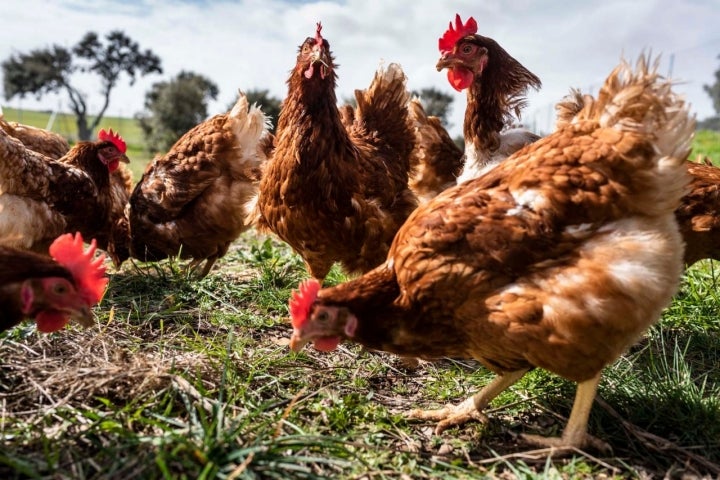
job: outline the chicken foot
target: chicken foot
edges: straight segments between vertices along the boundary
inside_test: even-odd
[[[194,259],[189,263],[188,268],[188,272],[195,272],[196,270],[203,261],[205,261],[205,264],[200,272],[197,276],[200,279],[206,277],[212,268],[216,261],[218,257],[217,255],[204,259]]]
[[[528,443],[541,447],[568,448],[578,448],[591,447],[603,452],[608,452],[612,450],[607,443],[588,434],[587,429],[588,419],[597,390],[600,379],[600,372],[594,378],[578,383],[575,399],[568,422],[561,437],[545,437],[538,435],[523,434],[522,438]]]
[[[469,421],[474,420],[484,423],[488,420],[482,411],[496,396],[519,380],[530,369],[524,369],[503,374],[496,377],[479,392],[457,405],[448,405],[440,409],[430,410],[414,409],[404,416],[409,419],[430,420],[439,422],[435,429],[435,434],[438,435],[448,428],[461,425]]]

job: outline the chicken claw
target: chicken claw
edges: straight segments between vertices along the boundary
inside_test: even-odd
[[[521,437],[525,442],[531,445],[543,448],[547,448],[568,449],[577,448],[581,449],[588,448],[607,454],[612,454],[612,449],[610,444],[591,435],[587,434],[577,439],[566,439],[564,434],[563,437],[545,437],[540,435],[522,434]]]
[[[471,420],[475,420],[483,423],[487,422],[487,417],[482,411],[496,396],[521,378],[529,369],[523,369],[502,374],[496,377],[479,392],[457,405],[448,405],[440,409],[430,410],[414,409],[404,416],[409,419],[431,420],[439,422],[434,431],[437,436],[450,427],[462,425]]]
[[[566,427],[561,437],[547,437],[525,434],[521,436],[526,442],[539,447],[548,447],[564,449],[576,448],[580,449],[589,447],[605,453],[611,453],[611,447],[605,442],[592,436],[587,433],[587,425],[591,407],[595,397],[598,384],[600,380],[600,372],[594,378],[578,383],[574,404]]]
[[[447,405],[441,409],[429,410],[415,409],[408,412],[404,415],[408,419],[439,421],[434,431],[435,435],[439,435],[445,430],[451,427],[462,425],[473,420],[486,423],[488,419],[486,415],[480,411],[475,406],[474,397],[470,397],[458,405]]]

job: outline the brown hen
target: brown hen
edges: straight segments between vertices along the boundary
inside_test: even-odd
[[[690,192],[682,198],[680,207],[675,212],[685,244],[685,263],[689,266],[700,260],[707,259],[720,260],[720,169],[706,161],[690,162],[686,163],[691,177]]]
[[[540,89],[541,80],[514,58],[493,39],[477,34],[477,23],[471,16],[464,25],[457,14],[454,27],[451,21],[449,28],[439,40],[440,58],[436,66],[438,70],[448,69],[448,81],[458,92],[467,89],[467,104],[463,127],[465,146],[465,159],[463,172],[458,179],[458,183],[481,175],[485,170],[524,146],[537,140],[539,136],[522,128],[509,128],[515,117],[519,118],[521,109],[526,105],[526,93],[529,88]]]
[[[0,245],[28,249],[42,253],[46,252],[50,242],[64,232],[80,232],[87,238],[95,238],[100,248],[107,249],[113,235],[114,213],[123,209],[116,205],[111,184],[111,172],[117,170],[121,162],[128,162],[125,143],[119,135],[101,131],[97,142],[79,142],[62,157],[55,160],[28,148],[18,139],[9,135],[4,129],[0,129],[0,185]]]
[[[150,163],[132,193],[127,210],[130,231],[132,256],[144,261],[158,260],[178,255],[184,258],[192,258],[191,269],[205,262],[199,276],[206,276],[217,259],[225,255],[231,243],[248,228],[246,203],[256,193],[262,165],[265,161],[266,138],[269,133],[265,114],[255,106],[250,107],[244,94],[240,93],[238,100],[229,113],[214,116],[185,133],[171,148],[169,152]]]
[[[110,200],[108,218],[109,232],[98,236],[100,248],[108,251],[115,265],[118,266],[129,257],[127,223],[124,219],[124,210],[132,189],[132,174],[125,163],[118,163],[110,173]],[[76,163],[75,155],[67,155],[70,149],[69,144],[62,135],[39,128],[12,122],[5,122],[0,115],[0,126],[8,135],[17,139],[28,149],[41,154],[48,158],[72,165]]]
[[[290,306],[294,329],[290,347],[296,351],[311,340],[319,350],[332,350],[344,338],[374,349],[423,358],[472,357],[499,375],[484,389],[461,404],[432,411],[413,411],[409,417],[439,421],[436,432],[482,416],[482,411],[492,399],[536,366],[579,383],[569,422],[560,438],[526,437],[529,442],[546,446],[581,447],[595,443],[587,433],[587,420],[603,368],[621,355],[660,315],[677,288],[682,270],[682,243],[674,213],[689,181],[685,168],[694,126],[682,99],[671,92],[671,86],[642,57],[634,70],[624,62],[610,74],[596,101],[586,102],[571,123],[511,156],[483,176],[449,189],[417,209],[394,238],[386,263],[356,280],[317,292],[320,285],[309,281],[295,294]]]
[[[315,36],[307,38],[300,47],[296,63],[288,80],[288,94],[283,103],[277,126],[274,152],[261,181],[255,211],[259,228],[272,231],[302,256],[311,275],[320,280],[324,279],[334,263],[339,262],[348,273],[365,272],[383,262],[395,233],[416,205],[416,198],[408,187],[409,157],[414,145],[414,136],[408,121],[406,77],[398,65],[391,64],[377,72],[369,88],[364,91],[356,91],[357,109],[344,112],[347,125],[343,124],[337,104],[335,90],[337,74],[328,41],[323,38],[319,23]]]

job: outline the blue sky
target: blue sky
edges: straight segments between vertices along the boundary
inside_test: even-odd
[[[460,133],[466,96],[451,89],[444,74],[434,69],[438,57],[437,40],[456,13],[477,18],[480,33],[498,41],[507,51],[542,79],[543,89],[530,95],[523,122],[546,130],[551,127],[554,116],[553,105],[573,87],[594,92],[622,55],[631,60],[647,49],[662,55],[661,70],[682,81],[676,88],[686,95],[699,119],[713,114],[711,102],[701,85],[715,81],[712,73],[720,67],[720,0],[673,1],[669,0],[591,0],[571,3],[564,0],[460,0],[453,2],[433,0],[356,0],[334,1],[247,0],[227,1],[201,0],[24,0],[20,2],[0,1],[0,61],[13,54],[56,44],[71,48],[90,29],[102,35],[119,28],[145,48],[150,48],[163,60],[164,74],[145,77],[131,87],[123,81],[112,95],[109,114],[130,116],[142,109],[145,92],[157,81],[169,79],[184,69],[203,74],[219,85],[220,98],[210,106],[213,113],[218,113],[233,100],[237,89],[267,89],[278,98],[285,97],[287,76],[294,63],[297,46],[314,31],[315,22],[323,21],[324,31],[339,64],[338,98],[348,98],[354,89],[366,87],[380,62],[399,62],[407,74],[411,90],[434,86],[454,96],[451,133]],[[67,109],[65,96],[49,96],[39,102],[29,98],[0,102],[11,107]],[[97,82],[91,77],[78,77],[79,84],[89,95],[91,111],[101,105]]]

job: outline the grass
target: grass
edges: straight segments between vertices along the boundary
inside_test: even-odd
[[[528,453],[517,437],[522,433],[558,434],[564,427],[574,393],[574,384],[536,369],[493,403],[488,425],[470,424],[434,437],[431,424],[405,421],[401,412],[416,406],[429,407],[464,399],[493,377],[473,361],[441,361],[407,372],[392,356],[367,352],[348,344],[329,355],[307,348],[296,354],[288,350],[287,301],[291,291],[306,274],[300,261],[284,244],[246,233],[205,280],[188,276],[183,263],[128,264],[113,274],[108,292],[97,310],[98,327],[87,331],[74,328],[42,337],[28,323],[0,335],[0,439],[0,478],[219,478],[468,479],[483,476],[509,478],[577,478],[717,474],[720,461],[720,332],[714,263],[699,264],[688,271],[682,289],[660,323],[619,361],[607,368],[590,421],[590,431],[614,446],[612,455],[598,456],[579,451],[567,458],[549,459],[546,450]],[[330,284],[345,278],[334,269]]]
[[[98,325],[86,331],[73,327],[53,335],[39,335],[29,322],[0,335],[0,478],[109,479],[339,479],[610,478],[717,477],[720,473],[720,266],[707,260],[688,269],[680,290],[658,324],[619,360],[605,370],[590,420],[589,431],[612,445],[612,454],[578,451],[564,458],[550,458],[547,451],[528,451],[518,436],[523,433],[557,435],[565,427],[576,385],[537,369],[492,403],[487,425],[469,424],[434,436],[431,424],[406,421],[401,413],[415,407],[433,407],[462,400],[486,384],[493,376],[473,361],[448,360],[426,364],[414,371],[405,370],[394,357],[345,344],[329,355],[307,348],[296,354],[288,350],[287,302],[291,291],[307,275],[300,259],[283,244],[250,232],[242,237],[204,280],[188,275],[183,262],[129,263],[112,273],[108,291],[96,311]],[[699,132],[694,150],[714,156],[720,141],[716,134]],[[336,268],[327,279],[331,285],[346,279]],[[129,129],[118,127],[130,143],[138,141]]]
[[[720,165],[720,132],[707,130],[701,130],[695,133],[692,156],[699,155],[709,156],[714,165]]]

